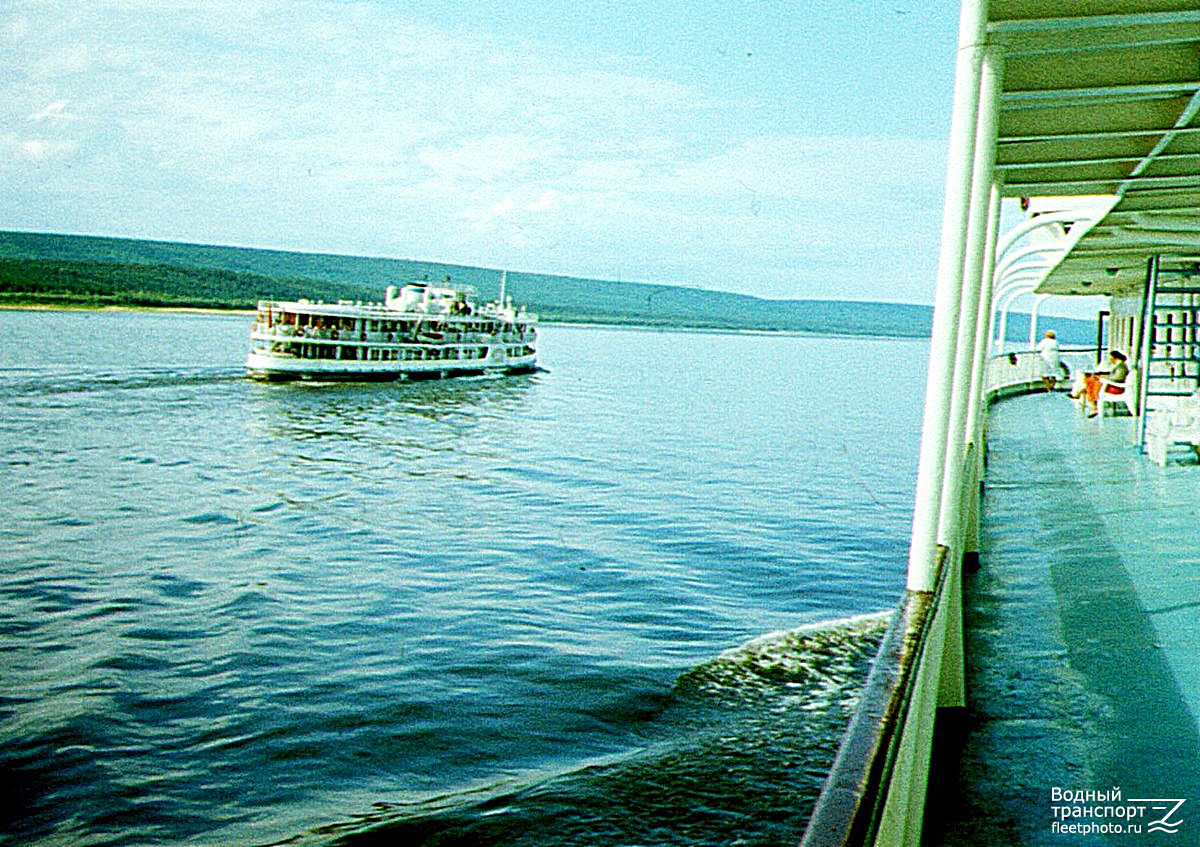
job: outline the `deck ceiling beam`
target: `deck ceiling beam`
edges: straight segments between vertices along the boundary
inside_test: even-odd
[[[1162,37],[1161,32],[1152,35],[1126,32],[1073,34],[1067,42],[1059,34],[1038,38],[1004,38],[1007,56],[1014,61],[1035,60],[1052,56],[1068,58],[1084,58],[1099,51],[1128,50],[1141,50],[1150,51],[1167,47],[1187,46],[1200,42],[1200,25],[1188,25],[1168,37]]]
[[[1174,214],[1200,210],[1200,192],[1157,192],[1152,190],[1125,195],[1109,214],[1115,220],[1121,220],[1120,215],[1128,213]],[[1102,226],[1106,221],[1100,221]]]
[[[1001,96],[1002,109],[1023,108],[1057,108],[1065,106],[1084,106],[1100,102],[1110,105],[1115,102],[1132,103],[1151,100],[1170,99],[1190,94],[1200,89],[1200,80],[1191,79],[1182,81],[1145,84],[1115,85],[1068,89],[1055,88],[1004,92]]]
[[[1136,191],[1142,186],[1157,188],[1165,186],[1190,189],[1194,191],[1200,191],[1200,174],[1189,175],[1127,178],[1107,178],[1028,182],[1006,182],[1003,188],[1003,196],[1008,197],[1039,196],[1080,196],[1096,194],[1111,194],[1120,191]]]
[[[1000,125],[1001,139],[1008,138],[1074,133],[1139,132],[1165,127],[1162,134],[1185,128],[1187,124],[1179,125],[1178,120],[1190,103],[1196,88],[1182,89],[1177,95],[1134,100],[1100,97],[1069,101],[1014,102],[1002,106]]]
[[[1008,60],[1043,59],[1054,54],[1065,56],[1080,56],[1098,51],[1134,49],[1156,51],[1200,42],[1200,11],[1193,7],[1169,11],[1123,14],[1107,14],[1002,20],[991,21],[988,28],[989,39],[1003,44]]]
[[[1145,158],[1144,154],[1131,156],[1057,160],[1011,160],[996,163],[996,168],[1001,171],[1010,171],[1028,169],[1068,168],[1087,168],[1106,165],[1133,164],[1141,162]],[[1188,153],[1162,154],[1154,158],[1154,163],[1174,163],[1186,166],[1200,162],[1200,151]]]
[[[1186,231],[1200,232],[1200,215],[1190,212],[1185,213],[1174,210],[1169,212],[1157,212],[1152,215],[1142,212],[1135,212],[1131,214],[1130,226],[1151,227],[1163,229],[1178,229]]]
[[[1081,30],[1147,27],[1164,30],[1187,24],[1200,24],[1200,9],[1181,9],[1170,11],[1152,11],[1117,14],[1105,14],[1045,17],[988,21],[987,29],[989,36],[994,34],[1040,32],[1077,32]]]
[[[997,140],[999,145],[1011,145],[1031,143],[1082,142],[1108,139],[1143,138],[1156,138],[1172,131],[1180,135],[1193,135],[1200,136],[1200,127],[1189,127],[1175,130],[1171,127],[1154,127],[1124,130],[1084,131],[1078,132],[1052,133],[1024,136],[1006,136]]]

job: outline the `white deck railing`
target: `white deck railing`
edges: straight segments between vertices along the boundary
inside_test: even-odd
[[[857,709],[814,810],[800,847],[866,847],[870,845],[907,845],[920,843],[935,722],[941,701],[962,703],[959,697],[942,697],[942,691],[961,685],[962,676],[953,669],[962,665],[961,561],[964,550],[978,550],[975,542],[982,472],[981,445],[970,443],[964,453],[961,486],[955,498],[964,536],[956,539],[957,550],[939,546],[936,582],[930,591],[906,591],[872,668]],[[986,365],[985,392],[988,401],[1005,396],[1044,390],[1041,364],[1036,351],[1016,351],[992,357]],[[1095,369],[1096,348],[1072,348],[1060,353],[1072,377],[1060,379],[1060,385],[1070,385],[1077,373]]]
[[[1014,351],[993,356],[988,362],[986,368],[986,393],[989,400],[1005,396],[1042,389],[1040,358],[1036,351]],[[1096,348],[1069,348],[1062,351],[1061,359],[1069,369],[1070,377],[1065,379],[1060,376],[1059,384],[1069,386],[1079,372],[1096,369]]]

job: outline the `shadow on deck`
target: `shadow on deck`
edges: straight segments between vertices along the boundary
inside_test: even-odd
[[[992,407],[981,534],[981,567],[964,577],[968,701],[962,736],[948,741],[947,769],[933,777],[924,841],[931,845],[1200,843],[1200,654],[1200,466],[1177,464],[1160,469],[1132,446],[1132,419],[1083,419],[1063,395],[1038,394],[1004,400]],[[1123,798],[1187,798],[1175,817],[1184,821],[1176,835],[1070,835],[1054,833],[1051,792],[1054,787],[1075,791],[1121,789]],[[1124,823],[1118,817],[1094,821]]]

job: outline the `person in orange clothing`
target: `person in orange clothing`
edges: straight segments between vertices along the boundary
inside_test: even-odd
[[[1091,410],[1087,416],[1094,417],[1097,413],[1097,400],[1101,387],[1100,376],[1105,376],[1109,383],[1121,383],[1122,385],[1108,385],[1104,387],[1107,394],[1121,394],[1126,390],[1123,384],[1128,376],[1127,357],[1119,351],[1114,350],[1109,353],[1110,372],[1106,373],[1086,374],[1084,378],[1085,399]]]

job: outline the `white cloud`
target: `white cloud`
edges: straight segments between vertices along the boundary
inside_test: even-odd
[[[32,138],[21,138],[11,133],[7,133],[0,137],[0,150],[7,151],[7,156],[28,163],[41,163],[53,159],[67,156],[74,152],[76,146],[74,142],[61,140],[36,137]]]
[[[844,137],[765,136],[750,139],[713,157],[682,165],[674,174],[674,181],[685,190],[718,193],[751,193],[770,196],[815,197],[844,194],[848,188],[858,188],[861,193],[875,193],[910,185],[940,184],[942,165],[941,145],[924,139],[869,137]]]
[[[55,120],[70,119],[72,116],[67,113],[67,101],[63,100],[56,100],[30,116],[29,120],[35,122],[41,122]]]
[[[65,75],[85,73],[93,67],[97,59],[89,46],[74,41],[60,44],[51,44],[47,50],[32,61],[28,68],[31,78],[41,81],[54,81]],[[36,44],[34,37],[25,37],[20,46]]]
[[[815,264],[806,255],[817,250],[878,254],[897,239],[881,225],[898,197],[941,196],[941,145],[905,139],[804,137],[789,127],[755,123],[754,112],[628,57],[437,29],[415,23],[398,4],[317,0],[100,0],[90,3],[14,0],[0,72],[11,84],[0,88],[0,150],[8,160],[40,164],[9,175],[0,227],[82,230],[114,234],[405,256],[554,272],[716,285],[747,277],[765,293],[784,294]]]
[[[3,27],[0,31],[7,40],[14,42],[19,42],[27,36],[31,28],[30,20],[27,16],[14,14],[5,21]]]
[[[419,161],[432,170],[437,177],[449,180],[474,180],[488,182],[510,176],[526,167],[555,157],[557,153],[552,146],[521,135],[487,135],[482,137],[459,140],[450,148],[425,147],[418,155]]]
[[[468,222],[477,230],[484,231],[491,231],[496,224],[504,219],[511,217],[517,205],[514,199],[510,197],[506,197],[484,208],[468,208],[459,213],[459,217]]]
[[[644,178],[646,170],[642,163],[632,160],[612,159],[580,162],[572,174],[572,180],[577,184],[609,189],[626,187],[638,183]]]
[[[571,201],[570,197],[555,189],[550,188],[541,190],[527,186],[480,205],[474,205],[461,210],[456,216],[474,230],[499,239],[504,243],[528,245],[538,242],[550,232],[556,239],[563,225],[563,219],[546,221],[544,217],[548,214],[560,215]]]
[[[561,206],[564,200],[563,194],[555,189],[546,189],[536,198],[525,207],[528,211],[535,212],[544,212],[551,211]]]

